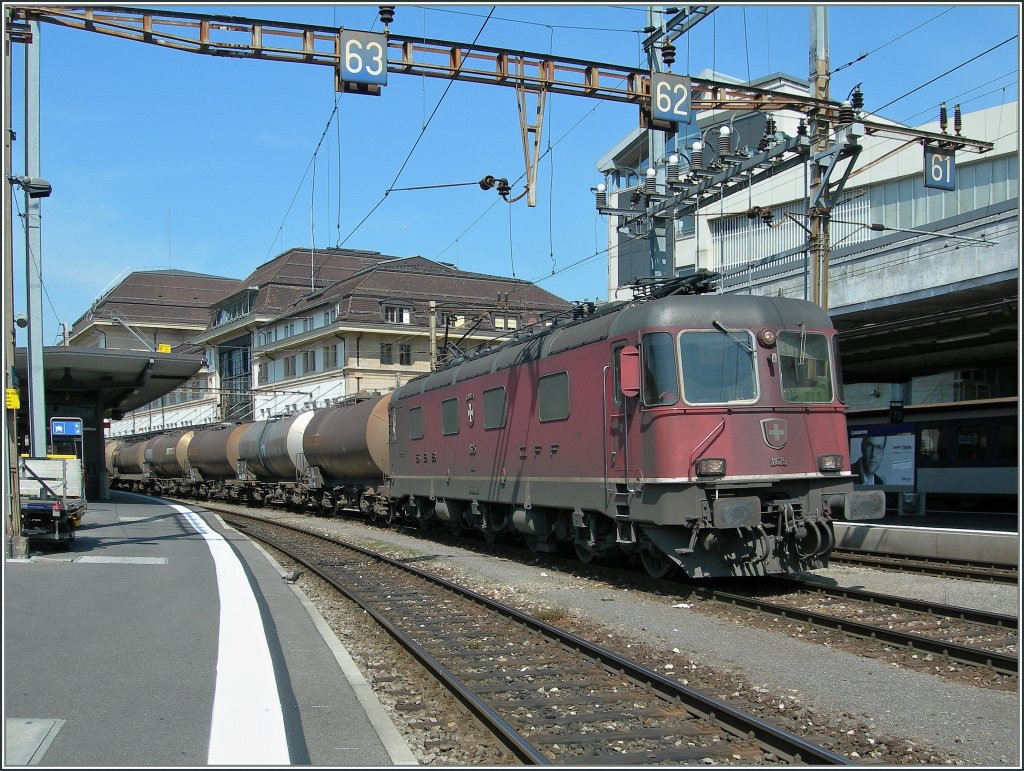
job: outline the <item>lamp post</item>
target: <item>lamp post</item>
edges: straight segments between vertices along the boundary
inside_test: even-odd
[[[28,306],[28,371],[30,438],[30,457],[44,457],[46,453],[46,431],[42,317],[41,240],[39,232],[39,199],[50,196],[52,189],[50,183],[40,177],[16,176],[8,178],[10,182],[18,186],[26,193],[26,263]]]

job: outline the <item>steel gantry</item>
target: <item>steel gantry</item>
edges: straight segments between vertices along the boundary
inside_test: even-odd
[[[652,84],[672,62],[663,53],[679,35],[715,11],[716,6],[688,6],[657,27],[651,26],[644,44],[649,53],[660,47],[664,61],[645,69],[530,52],[392,33],[388,26],[394,15],[394,6],[380,6],[383,34],[328,26],[159,9],[106,6],[23,6],[9,6],[8,36],[11,42],[29,42],[28,22],[47,23],[203,55],[312,64],[333,68],[336,91],[380,95],[388,74],[411,75],[508,87],[516,90],[527,182],[524,194],[511,198],[507,184],[498,193],[509,203],[526,195],[529,206],[535,205],[536,178],[546,95],[558,94],[638,105],[641,125],[675,129],[652,118]],[[663,195],[644,188],[646,211],[618,211],[605,207],[604,212],[642,219],[651,227],[656,220],[676,219],[759,178],[765,170],[777,173],[782,167],[809,161],[814,165],[818,186],[810,217],[826,218],[859,153],[858,136],[877,134],[944,149],[983,152],[993,149],[993,143],[945,133],[929,132],[868,119],[858,112],[852,121],[847,103],[832,102],[816,80],[813,95],[806,96],[698,78],[686,78],[688,114],[715,110],[737,112],[791,112],[806,118],[811,133],[773,145],[753,155],[732,157],[728,162],[690,179],[662,183]],[[819,254],[816,264],[827,264],[828,239],[813,235]],[[526,96],[536,99],[532,122]],[[837,169],[837,162],[845,160],[845,169]],[[652,167],[662,159],[650,158]],[[833,171],[840,179],[830,182]]]

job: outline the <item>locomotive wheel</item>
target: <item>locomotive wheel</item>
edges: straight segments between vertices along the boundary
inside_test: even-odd
[[[452,521],[447,524],[449,532],[453,535],[457,537],[461,536],[463,531],[463,527],[461,523],[456,522]]]
[[[575,541],[574,545],[576,554],[579,560],[585,564],[590,564],[596,561],[600,555],[596,550],[586,544]]]
[[[648,575],[656,579],[660,579],[670,574],[676,567],[676,563],[663,553],[653,547],[641,549],[640,553],[641,561]]]
[[[481,532],[485,541],[489,544],[494,544],[498,537],[498,532],[492,529],[488,529],[486,530],[482,530]]]

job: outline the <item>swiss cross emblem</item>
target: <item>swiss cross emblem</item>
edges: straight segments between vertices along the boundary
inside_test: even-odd
[[[473,401],[467,401],[467,417],[468,425],[472,428],[474,421],[474,405]]]
[[[787,423],[786,419],[771,418],[760,420],[764,442],[772,449],[782,449],[785,445],[787,441]]]

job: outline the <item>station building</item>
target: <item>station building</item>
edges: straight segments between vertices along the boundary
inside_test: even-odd
[[[419,257],[399,258],[368,251],[293,247],[276,256],[240,280],[174,271],[142,271],[132,274],[101,296],[72,328],[71,345],[156,351],[203,357],[203,365],[193,378],[164,396],[112,420],[106,435],[116,437],[219,423],[266,419],[332,405],[368,392],[387,392],[428,371],[445,357],[476,345],[506,339],[520,329],[571,309],[569,303],[526,281],[457,270],[454,266]]]

